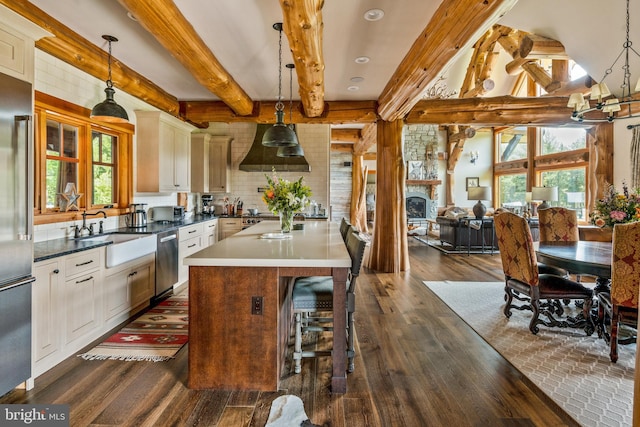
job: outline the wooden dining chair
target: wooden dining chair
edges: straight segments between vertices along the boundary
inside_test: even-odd
[[[311,317],[315,313],[333,312],[333,278],[329,276],[311,276],[296,279],[293,286],[292,299],[295,328],[295,337],[293,358],[295,363],[295,373],[301,373],[301,359],[311,357],[330,356],[332,351],[302,351],[302,334],[308,332],[332,331],[334,326],[326,326],[332,322],[332,317],[322,316]],[[346,244],[352,263],[348,276],[346,301],[347,313],[347,346],[348,372],[353,372],[355,352],[354,345],[354,322],[356,281],[360,271],[366,245],[366,241],[359,237],[358,233],[351,232],[347,235]]]
[[[506,305],[503,312],[507,318],[511,317],[513,309],[521,310],[526,309],[533,311],[533,316],[528,327],[533,334],[537,334],[539,324],[549,327],[583,327],[587,335],[591,335],[595,329],[590,313],[593,302],[593,291],[579,283],[558,275],[548,274],[539,274],[531,232],[526,219],[518,215],[508,212],[496,215],[494,222],[505,278]],[[555,318],[560,314],[554,311],[554,304],[542,306],[541,300],[562,300],[569,299],[583,300],[582,319]],[[528,296],[529,301],[524,301],[522,305],[517,305],[512,302],[516,294]],[[540,314],[544,315],[547,320],[540,318]]]
[[[618,344],[628,344],[637,342],[635,336],[621,339],[619,335],[619,326],[624,325],[637,330],[638,318],[638,298],[640,279],[640,221],[624,224],[616,224],[613,229],[611,276],[611,285],[610,292],[599,292],[598,297],[598,319],[597,323],[598,335],[606,340],[610,348],[610,360],[615,363],[618,359]]]

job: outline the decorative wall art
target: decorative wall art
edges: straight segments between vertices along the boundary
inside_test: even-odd
[[[471,187],[478,187],[479,185],[479,177],[467,177],[466,180],[466,190],[469,191],[467,190]]]
[[[407,161],[407,179],[412,180],[421,180],[425,179],[425,175],[424,162],[422,161]]]
[[[57,193],[60,197],[60,211],[64,212],[69,211],[79,211],[78,200],[82,197],[83,193],[78,193],[76,188],[75,183],[67,183],[65,189],[64,193]]]

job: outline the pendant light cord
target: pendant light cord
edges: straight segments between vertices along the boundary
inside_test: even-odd
[[[289,110],[290,120],[290,124],[293,125],[292,114],[292,71],[294,67],[293,64],[288,64],[292,66],[289,67],[290,73],[290,95]]]
[[[282,86],[281,82],[282,78],[282,27],[279,30],[279,63],[278,94],[278,100],[276,104],[276,110],[281,111],[284,109],[284,105],[282,102],[282,98],[281,94],[282,90]]]
[[[108,40],[108,78],[106,82],[106,84],[108,88],[112,88],[113,87],[112,76],[111,68],[112,44],[111,40]]]

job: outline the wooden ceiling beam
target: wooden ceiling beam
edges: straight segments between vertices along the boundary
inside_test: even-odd
[[[361,139],[361,129],[347,129],[339,128],[337,129],[331,129],[331,141],[338,141],[347,142],[355,144]]]
[[[378,114],[384,121],[393,121],[405,116],[420,99],[429,82],[437,78],[447,64],[456,58],[464,46],[478,36],[478,32],[485,31],[515,4],[515,0],[451,0],[441,3],[422,33],[416,40],[390,79],[379,98]]]
[[[108,77],[108,53],[79,35],[26,0],[0,0],[1,4],[53,34],[56,37],[45,37],[35,42],[37,48],[61,60],[98,79],[106,81]],[[117,93],[121,90],[146,102],[151,105],[176,117],[179,115],[179,105],[176,97],[168,93],[143,76],[128,67],[117,59],[116,55],[112,55],[112,80]]]
[[[299,93],[306,117],[318,117],[322,115],[324,107],[324,73],[325,65],[323,55],[323,21],[321,12],[324,0],[310,0],[302,1],[280,0],[280,4],[283,12],[283,30],[287,37],[292,54],[299,86]]]
[[[354,154],[364,154],[372,147],[377,143],[377,127],[375,123],[368,123],[361,131],[361,137],[359,141],[354,144]]]
[[[227,123],[238,122],[275,123],[275,102],[255,102],[253,112],[249,115],[243,116],[235,113],[225,103],[218,101],[185,101],[180,103],[180,109],[184,119],[192,123],[221,122]],[[321,116],[312,118],[306,117],[301,111],[301,103],[294,100],[292,111],[292,123],[328,124],[358,124],[375,123],[378,118],[376,114],[377,105],[376,101],[336,101],[326,102]],[[287,113],[287,122],[289,122]]]
[[[567,105],[568,97],[537,97],[521,98],[509,96],[500,96],[498,97],[449,99],[443,100],[437,99],[420,101],[404,119],[407,124],[469,125],[474,127],[483,126],[548,125],[582,126],[570,118],[571,112]]]
[[[216,95],[238,115],[250,115],[253,111],[253,103],[251,99],[221,64],[177,7],[172,0],[118,0],[136,19],[159,43],[191,73],[195,79],[212,93]]]

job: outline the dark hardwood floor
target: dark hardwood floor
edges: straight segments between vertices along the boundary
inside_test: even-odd
[[[71,409],[71,426],[265,426],[273,399],[282,394],[295,394],[304,401],[306,412],[313,423],[326,426],[558,426],[578,425],[507,362],[422,284],[422,280],[458,280],[491,281],[503,279],[499,255],[446,255],[410,238],[411,271],[400,274],[376,274],[365,270],[358,282],[356,329],[358,348],[355,372],[348,376],[348,394],[333,396],[330,392],[330,358],[304,359],[302,373],[294,374],[290,363],[280,392],[269,393],[190,390],[186,388],[188,346],[182,349],[174,360],[158,363],[144,362],[89,361],[74,356],[36,379],[34,390],[16,390],[0,398],[0,403],[67,403]],[[322,335],[316,338],[318,347],[331,342],[329,337]]]

